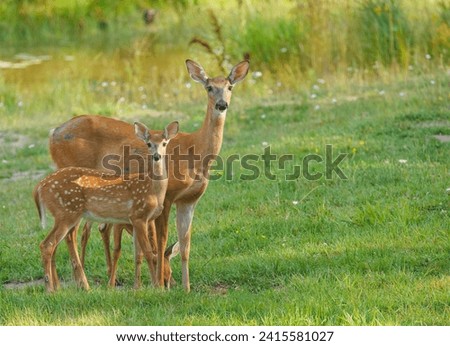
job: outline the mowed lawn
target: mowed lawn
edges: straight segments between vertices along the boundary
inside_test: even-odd
[[[225,168],[215,167],[215,177],[198,206],[194,218],[190,264],[192,292],[185,294],[180,284],[167,293],[150,288],[146,269],[143,289],[133,291],[133,261],[131,237],[125,236],[118,274],[122,284],[117,290],[108,289],[105,261],[99,234],[95,230],[88,245],[86,272],[92,288],[88,293],[75,288],[65,243],[58,250],[57,265],[64,287],[55,294],[44,293],[43,274],[38,244],[48,232],[40,227],[31,192],[40,178],[52,171],[47,145],[48,126],[56,126],[69,118],[62,114],[28,114],[29,122],[11,121],[14,126],[1,128],[0,197],[0,325],[446,325],[450,319],[450,289],[449,146],[450,126],[448,102],[448,76],[443,76],[423,77],[388,84],[371,84],[342,88],[328,86],[326,81],[300,95],[286,93],[253,99],[246,98],[245,89],[237,87],[228,115],[221,155]],[[204,104],[179,106],[173,111],[184,114],[181,124],[182,131],[193,131],[202,123]],[[138,118],[151,127],[161,128],[172,116],[149,117],[143,114]],[[274,156],[291,155],[284,166],[276,159],[268,167],[261,156],[268,146]],[[338,167],[344,176],[332,172],[331,177],[325,177],[326,167],[341,154],[347,154]],[[232,155],[242,157],[252,154],[251,168],[239,165],[238,160],[226,167]],[[180,261],[178,257],[173,264],[175,280],[181,281]],[[170,241],[177,239],[172,215]],[[285,178],[295,172],[295,166],[300,168],[300,176]],[[133,115],[122,115],[123,120],[134,121]],[[310,170],[305,174],[305,156]]]

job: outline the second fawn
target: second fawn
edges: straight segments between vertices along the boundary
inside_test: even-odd
[[[55,259],[56,247],[66,236],[70,242],[77,243],[73,233],[78,227],[83,217],[89,219],[101,222],[132,224],[136,256],[141,250],[148,264],[152,281],[156,282],[156,273],[153,254],[148,237],[147,224],[161,214],[168,182],[165,160],[166,147],[168,142],[177,135],[179,127],[178,122],[172,122],[161,132],[150,132],[146,126],[135,122],[135,135],[145,142],[149,150],[148,162],[152,164],[149,172],[117,176],[105,174],[101,171],[87,168],[71,167],[60,169],[42,180],[35,188],[33,193],[43,228],[45,225],[45,210],[48,209],[55,219],[53,228],[40,245],[47,291],[51,292],[59,288],[59,282],[56,270]],[[76,282],[81,288],[90,289],[76,249],[76,243],[69,250]]]

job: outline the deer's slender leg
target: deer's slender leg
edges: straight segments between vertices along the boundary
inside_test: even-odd
[[[113,259],[111,265],[109,279],[109,286],[111,287],[115,287],[116,283],[117,264],[121,254],[121,244],[123,229],[123,225],[117,224],[113,226],[114,247],[113,250]]]
[[[151,278],[153,283],[157,282],[156,281],[156,273],[154,265],[153,257],[153,253],[149,242],[147,229],[148,225],[147,220],[138,219],[140,220],[133,220],[132,225],[133,223],[133,235],[135,243],[138,242],[145,259],[146,259],[149,269]]]
[[[85,224],[82,231],[81,244],[81,263],[84,269],[85,261],[86,247],[90,236],[92,225],[92,221],[87,220],[85,223]]]
[[[134,238],[134,243],[135,251],[134,255],[135,267],[135,273],[134,288],[138,290],[141,286],[141,268],[144,255],[138,240]],[[152,281],[154,278],[154,274],[152,274]],[[155,268],[153,268],[153,273],[155,272]]]
[[[188,292],[190,291],[189,268],[190,241],[191,237],[191,228],[196,202],[192,203],[177,203],[177,211],[176,215],[178,238],[180,246],[180,250],[182,265],[182,281],[184,289]]]
[[[83,266],[79,257],[77,247],[77,232],[81,219],[74,226],[70,228],[65,239],[68,246],[69,252],[75,280],[78,286],[84,289],[89,290],[89,285],[85,273],[83,269]]]
[[[41,242],[40,247],[41,254],[44,270],[44,277],[46,288],[48,292],[52,292],[59,288],[59,282],[58,278],[56,284],[53,278],[53,273],[56,273],[56,267],[54,267],[55,261],[54,257],[56,252],[56,249],[59,244],[64,238],[73,226],[75,224],[79,222],[78,220],[72,220],[72,222],[69,220],[65,221],[55,220],[55,223],[52,229],[45,239]]]
[[[99,231],[101,235],[104,248],[105,256],[107,267],[107,271],[108,277],[110,277],[112,272],[112,264],[110,246],[110,235],[113,224],[102,224],[100,225],[99,226]]]
[[[53,287],[55,291],[59,289],[60,287],[60,283],[56,268],[56,258],[55,254],[52,254],[51,261],[51,269],[52,281]],[[54,251],[56,252],[56,247]]]
[[[156,274],[157,278],[156,287],[164,287],[164,267],[165,263],[164,258],[164,249],[166,248],[168,236],[168,224],[170,212],[171,204],[168,200],[164,200],[164,208],[162,212],[159,217],[155,219],[156,234],[157,242],[157,267]]]

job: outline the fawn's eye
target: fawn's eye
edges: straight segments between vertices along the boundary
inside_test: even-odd
[[[147,143],[147,145],[150,149],[151,146],[151,143]]]
[[[167,142],[165,142],[162,144],[164,148],[165,147],[167,146]]]
[[[233,87],[234,86],[229,86],[228,89],[230,91],[232,91]]]
[[[208,86],[207,88],[206,86],[206,90],[209,92],[212,92],[213,91],[213,87],[212,86]]]

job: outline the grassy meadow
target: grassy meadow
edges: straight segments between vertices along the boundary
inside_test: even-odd
[[[448,325],[450,317],[449,113],[449,6],[443,1],[238,1],[192,1],[146,2],[41,0],[37,1],[3,1],[0,10],[9,20],[0,24],[0,267],[0,325]],[[224,162],[233,155],[262,155],[269,145],[273,154],[293,156],[283,169],[276,160],[270,165],[274,180],[265,177],[263,159],[253,162],[261,174],[256,180],[241,178],[252,172],[237,163],[214,171],[215,177],[196,208],[193,225],[190,268],[192,292],[187,294],[182,290],[179,257],[172,262],[177,286],[166,293],[152,288],[144,265],[144,289],[133,290],[133,247],[131,237],[124,236],[118,275],[122,286],[110,291],[100,236],[93,230],[87,252],[86,273],[92,289],[85,293],[74,286],[66,245],[60,244],[56,265],[64,287],[55,294],[45,294],[39,244],[50,229],[41,229],[31,193],[38,181],[54,170],[48,150],[48,131],[77,114],[101,114],[129,121],[139,120],[156,129],[177,118],[183,132],[195,131],[202,123],[206,106],[206,92],[188,77],[184,64],[186,57],[200,62],[211,75],[223,74],[248,53],[252,67],[248,77],[236,88],[227,117],[221,154]],[[333,161],[341,153],[347,155],[339,166],[345,177],[333,173],[331,177],[287,179],[308,155],[319,155],[325,161],[310,163],[311,173],[325,173],[327,145],[332,145]],[[153,24],[142,23],[142,10],[152,4],[158,10]],[[172,214],[168,242],[177,240]]]

